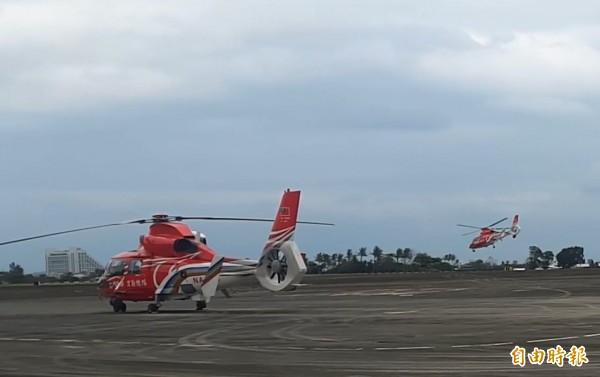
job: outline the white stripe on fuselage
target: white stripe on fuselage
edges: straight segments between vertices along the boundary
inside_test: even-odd
[[[237,266],[238,271],[228,271],[224,268],[220,275],[219,281],[217,289],[232,288],[230,287],[249,285],[253,282],[256,282],[255,276],[256,268],[258,264],[258,261],[250,260],[237,260],[234,262],[228,262],[223,265]]]
[[[231,262],[224,262],[222,266],[222,270],[220,274],[217,289],[221,289],[239,286],[248,285],[255,280],[254,278],[258,262],[251,260],[236,260]],[[180,268],[173,269],[163,280],[157,289],[160,290],[164,289],[164,285],[176,274],[183,270],[196,269],[202,269],[207,271],[211,265],[210,261],[203,263],[197,263],[179,266]]]

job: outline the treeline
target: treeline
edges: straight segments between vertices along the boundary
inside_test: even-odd
[[[585,264],[584,248],[580,246],[573,246],[564,248],[555,255],[552,250],[542,251],[538,246],[529,246],[529,256],[526,261],[526,266],[531,269],[540,268],[547,268],[550,266],[554,266],[562,268],[569,268],[581,264]],[[591,267],[597,267],[597,264],[592,259],[588,259],[587,264]]]
[[[377,245],[369,252],[366,247],[362,247],[356,252],[349,248],[345,253],[331,253],[321,252],[316,255],[314,260],[309,260],[307,265],[309,274],[325,273],[356,273],[379,272],[406,272],[428,270],[434,270],[447,271],[455,269],[461,263],[454,254],[447,254],[442,257],[434,257],[424,252],[416,252],[409,248],[399,248],[394,252],[386,252]]]
[[[575,246],[564,248],[556,254],[550,250],[543,251],[537,246],[530,246],[528,256],[524,262],[506,260],[499,262],[491,256],[486,260],[478,259],[462,263],[453,253],[448,253],[441,257],[432,256],[425,252],[417,252],[409,248],[399,248],[392,252],[386,252],[376,245],[370,252],[365,246],[360,248],[355,252],[350,248],[344,253],[337,252],[333,253],[319,252],[313,260],[306,260],[309,274],[330,273],[361,273],[394,272],[443,271],[458,270],[499,270],[509,268],[545,269],[550,267],[567,268],[586,263],[583,247]],[[9,270],[5,272],[0,271],[0,284],[39,283],[93,281],[102,274],[103,270],[98,270],[84,277],[78,277],[68,273],[58,278],[44,275],[36,276],[24,273],[24,269],[14,262],[9,265]],[[588,258],[587,263],[590,267],[598,267],[598,263]],[[500,252],[493,256],[502,256]]]
[[[448,253],[441,257],[432,256],[425,252],[416,252],[409,248],[399,248],[392,252],[386,252],[377,245],[370,252],[366,247],[362,247],[356,251],[349,249],[344,253],[339,252],[333,253],[319,252],[313,260],[307,260],[308,274],[333,273],[359,273],[392,272],[442,271],[457,270],[500,270],[510,268],[523,268],[532,269],[553,267],[568,268],[585,263],[584,251],[583,247],[575,246],[565,248],[555,255],[553,251],[542,251],[538,246],[529,246],[529,256],[524,262],[504,260],[499,262],[491,256],[486,260],[480,259],[473,260],[463,263],[452,253]],[[591,258],[588,262],[590,267],[598,267]],[[501,256],[501,253],[495,253],[494,256]]]

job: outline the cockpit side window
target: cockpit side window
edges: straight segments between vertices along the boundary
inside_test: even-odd
[[[125,269],[126,263],[124,260],[114,259],[112,259],[107,266],[105,270],[105,275],[109,277],[115,276],[119,276],[123,275]]]
[[[129,273],[136,274],[137,274],[141,273],[142,261],[140,260],[133,260],[130,262],[129,269]]]

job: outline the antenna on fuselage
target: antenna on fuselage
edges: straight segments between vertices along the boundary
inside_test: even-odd
[[[192,232],[196,241],[196,242],[205,244],[206,245],[207,245],[207,241],[206,236],[202,233],[200,231],[200,233],[194,230],[192,230]]]

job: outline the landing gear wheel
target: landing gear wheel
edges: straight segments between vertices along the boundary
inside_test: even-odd
[[[153,303],[148,305],[147,309],[149,313],[154,313],[158,311],[159,307],[157,304],[156,304]]]
[[[113,312],[117,313],[118,312],[126,312],[127,307],[125,303],[121,300],[119,299],[115,299],[110,301],[110,303],[113,308]]]
[[[197,301],[196,304],[196,310],[203,310],[207,306],[205,301]]]

